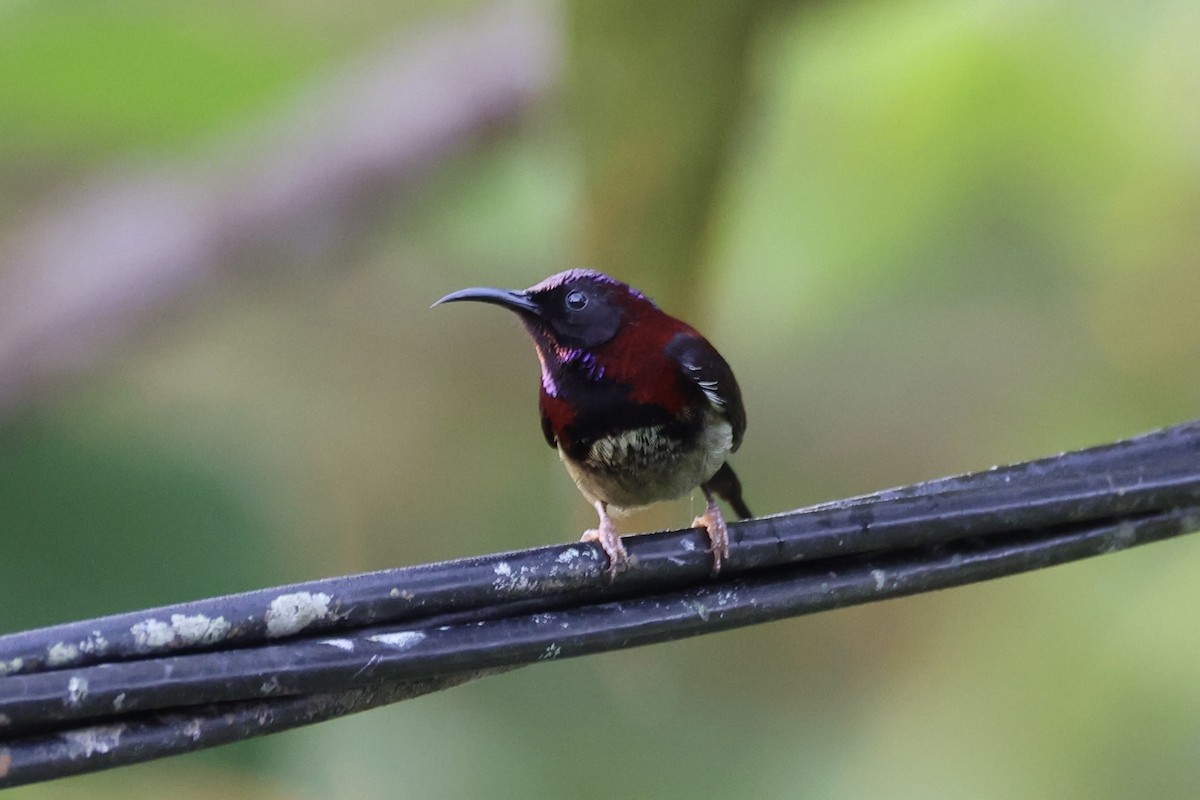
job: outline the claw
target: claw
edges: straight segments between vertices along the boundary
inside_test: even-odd
[[[697,528],[702,528],[707,532],[711,545],[709,550],[713,555],[713,563],[712,576],[718,575],[722,565],[729,557],[730,547],[727,526],[720,509],[713,495],[706,491],[708,504],[705,513],[694,519],[692,525]]]
[[[614,578],[628,566],[629,557],[622,543],[614,523],[607,513],[606,504],[598,500],[595,505],[600,517],[600,524],[598,528],[586,530],[581,537],[582,542],[598,542],[608,557],[609,564],[607,570],[610,580]]]

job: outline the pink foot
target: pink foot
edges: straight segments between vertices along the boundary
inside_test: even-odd
[[[598,542],[608,557],[609,563],[607,571],[611,579],[626,568],[629,560],[627,552],[622,543],[615,525],[607,513],[605,504],[598,501],[595,506],[600,516],[600,524],[598,528],[585,531],[580,540],[584,542]]]
[[[711,542],[710,551],[713,555],[713,564],[712,575],[717,575],[720,571],[722,564],[729,558],[729,540],[727,526],[719,507],[713,497],[709,496],[707,508],[704,514],[694,519],[691,526],[705,529]]]

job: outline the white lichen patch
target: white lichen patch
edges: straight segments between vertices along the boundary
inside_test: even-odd
[[[233,626],[221,616],[213,619],[201,614],[191,616],[179,615],[171,615],[171,626],[180,643],[185,645],[206,644],[214,644],[224,639]]]
[[[86,758],[98,753],[105,754],[119,745],[121,737],[126,729],[126,725],[114,725],[110,726],[97,726],[76,731],[67,732],[60,735],[66,744],[68,758],[74,760],[82,757]]]
[[[80,650],[77,645],[73,643],[63,642],[57,642],[49,647],[47,651],[47,664],[52,667],[65,665],[73,663],[78,659]]]
[[[127,696],[125,692],[120,692],[113,700],[112,707],[115,712],[119,712],[124,709],[125,701]]]
[[[687,603],[695,612],[700,619],[705,622],[709,621],[710,611],[708,607],[702,603],[695,601],[694,601]]]
[[[9,716],[0,712],[0,729],[11,724],[11,720]]]
[[[183,727],[183,734],[187,736],[193,741],[199,741],[203,733],[200,722],[197,720],[193,720]]]
[[[886,573],[880,569],[873,569],[870,573],[874,581],[876,591],[883,590],[886,584]]]
[[[316,620],[328,618],[330,612],[329,605],[332,599],[330,595],[323,593],[298,592],[293,594],[281,595],[272,601],[265,616],[268,637],[275,638],[291,635],[301,631]]]
[[[21,671],[24,665],[24,659],[18,657],[7,661],[0,661],[0,676],[17,673]]]
[[[355,646],[353,641],[348,639],[331,639],[322,641],[319,643],[329,646],[335,647],[344,651],[351,652],[353,651]]]
[[[415,645],[425,638],[425,634],[418,631],[402,631],[384,634],[380,634],[369,637],[369,640],[396,649],[407,649]]]
[[[182,647],[217,643],[226,637],[233,626],[222,617],[212,618],[202,614],[193,615],[173,614],[169,622],[153,618],[149,618],[132,626],[129,631],[134,638],[135,647],[142,651],[160,650],[169,647]]]
[[[516,571],[506,562],[499,562],[494,568],[495,579],[493,583],[494,589],[498,592],[508,593],[517,592],[526,592],[534,588],[536,581],[530,574],[532,570],[527,567],[522,567]]]
[[[682,539],[681,544],[682,548],[686,551],[691,552],[695,551],[697,547],[696,543],[690,539]]]
[[[92,634],[83,640],[78,645],[80,652],[89,654],[98,653],[102,653],[107,649],[108,643],[100,631],[93,631]]]
[[[67,688],[66,705],[71,706],[78,706],[88,694],[88,681],[84,678],[77,676],[72,676],[68,681]]]
[[[174,632],[169,623],[151,618],[135,624],[130,629],[130,633],[134,637],[135,647],[140,651],[160,649],[169,646],[174,638]]]
[[[556,557],[556,562],[563,564],[569,564],[578,559],[581,555],[581,551],[574,547],[570,547]]]
[[[561,646],[556,643],[552,643],[538,656],[537,661],[555,660],[561,653]]]

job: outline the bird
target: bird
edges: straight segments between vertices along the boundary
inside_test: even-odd
[[[681,497],[700,487],[707,501],[706,511],[691,524],[708,532],[715,576],[729,557],[729,533],[716,496],[724,498],[742,520],[753,516],[743,499],[741,485],[727,458],[741,446],[746,426],[746,413],[732,369],[716,349],[693,327],[663,311],[643,293],[604,273],[588,269],[571,269],[551,276],[523,291],[484,287],[461,289],[438,299],[432,307],[464,300],[492,304],[514,311],[533,340],[541,372],[539,403],[542,431],[547,443],[556,450],[574,482],[599,515],[599,527],[585,531],[580,541],[598,543],[608,558],[607,572],[614,578],[629,566],[629,558],[612,517],[661,501]]]

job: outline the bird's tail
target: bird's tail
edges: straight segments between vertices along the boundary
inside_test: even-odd
[[[741,483],[727,461],[708,482],[703,484],[703,488],[716,493],[732,507],[740,519],[750,519],[753,515],[743,499]]]

